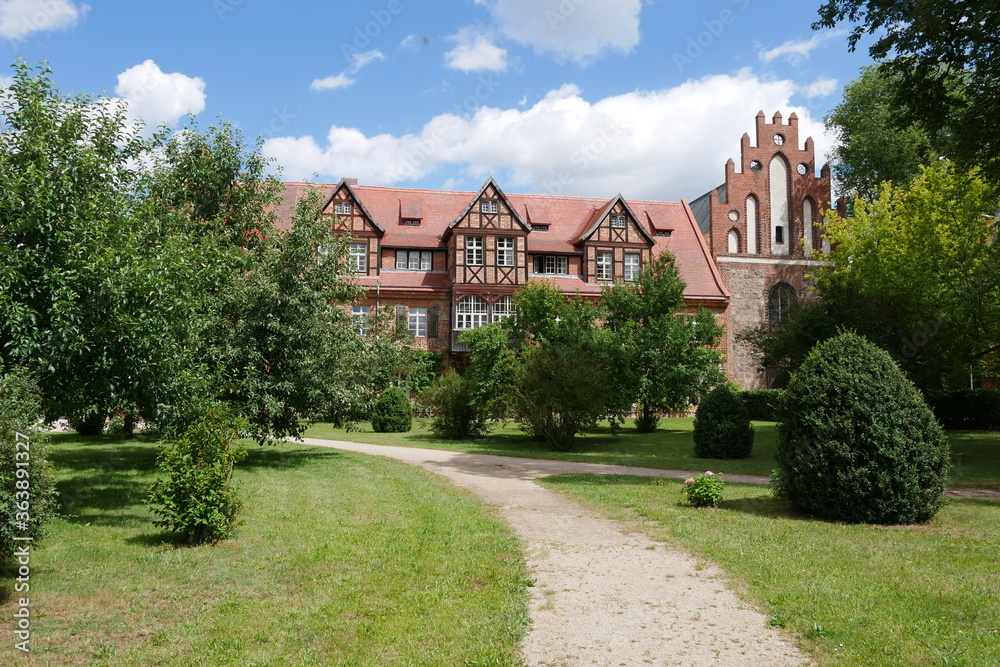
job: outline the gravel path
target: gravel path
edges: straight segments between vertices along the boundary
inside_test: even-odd
[[[309,444],[395,458],[443,474],[497,508],[526,543],[528,564],[536,584],[531,589],[530,615],[533,622],[523,644],[523,657],[528,665],[679,665],[774,666],[809,664],[796,647],[767,625],[764,616],[727,589],[724,573],[686,553],[651,539],[624,522],[610,520],[532,482],[539,477],[565,473],[605,473],[684,478],[685,472],[582,463],[469,454],[457,452],[312,439],[304,439]],[[727,474],[727,481],[759,482],[757,477]]]

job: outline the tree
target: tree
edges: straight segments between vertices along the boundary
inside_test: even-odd
[[[723,331],[709,311],[702,309],[693,317],[678,314],[683,305],[684,284],[679,275],[673,255],[665,251],[652,259],[641,272],[636,282],[618,284],[606,289],[602,299],[608,322],[622,348],[626,365],[615,372],[628,396],[627,405],[637,404],[640,411],[635,423],[641,432],[654,432],[659,419],[664,412],[685,410],[722,380],[721,365],[722,355],[716,348]]]
[[[832,28],[844,20],[854,24],[849,39],[849,47],[852,52],[866,34],[878,35],[868,53],[899,77],[899,85],[894,87],[893,102],[898,107],[897,126],[904,128],[915,122],[926,128],[946,128],[951,138],[951,151],[947,156],[964,168],[980,165],[986,179],[995,186],[1000,183],[1000,64],[996,56],[996,36],[1000,31],[1000,11],[992,0],[966,0],[962,2],[924,2],[888,0],[828,0],[821,6],[815,28]]]
[[[833,243],[830,269],[817,272],[818,303],[806,306],[800,314],[774,331],[758,330],[752,335],[766,365],[784,361],[793,369],[802,361],[811,344],[831,337],[843,326],[857,331],[887,351],[922,389],[935,389],[948,385],[964,385],[971,367],[983,371],[1000,347],[1000,227],[994,215],[1000,204],[993,190],[976,169],[966,173],[945,159],[921,170],[920,175],[906,188],[884,183],[875,202],[858,199],[851,218],[831,218],[826,231]]]
[[[944,134],[941,128],[932,133],[916,121],[902,127],[897,125],[898,107],[894,99],[902,78],[888,67],[873,65],[863,69],[860,76],[845,87],[843,101],[827,114],[824,120],[828,131],[837,139],[829,156],[838,192],[852,199],[855,195],[871,200],[876,196],[880,185],[885,181],[891,181],[897,186],[905,186],[918,175],[920,166],[928,164],[940,154],[947,153]]]

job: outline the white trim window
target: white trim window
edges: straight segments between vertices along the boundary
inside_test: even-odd
[[[352,317],[354,329],[357,335],[362,336],[368,335],[370,329],[369,325],[371,313],[371,306],[354,305],[352,308]]]
[[[514,304],[511,296],[502,296],[493,303],[492,310],[492,322],[498,322],[510,316],[514,313]]]
[[[640,254],[626,253],[624,256],[624,281],[635,281],[638,277],[640,270]]]
[[[481,213],[493,214],[498,213],[499,208],[497,200],[485,200],[481,202]]]
[[[497,266],[511,267],[515,265],[514,258],[515,239],[512,237],[499,237],[496,239],[497,247]]]
[[[397,250],[395,266],[396,270],[423,271],[428,271],[432,270],[432,251]]]
[[[480,236],[466,236],[466,265],[482,266],[484,262],[484,237]]]
[[[335,203],[334,210],[335,214],[340,215],[351,215],[353,208],[351,203]]]
[[[408,329],[414,337],[427,337],[427,313],[428,309],[425,307],[410,307],[408,310]]]
[[[568,264],[569,258],[564,256],[546,255],[536,255],[534,258],[534,271],[536,274],[559,275],[566,275],[570,272]]]
[[[363,273],[367,272],[367,267],[368,243],[351,243],[348,257],[350,270],[355,273]]]
[[[596,253],[596,278],[599,280],[611,280],[613,275],[612,260],[612,253],[606,251]]]
[[[456,330],[466,330],[478,328],[487,324],[487,304],[485,300],[476,295],[469,295],[460,300],[456,306]]]
[[[625,215],[613,215],[610,219],[610,226],[613,228],[625,228],[627,225],[627,219]]]

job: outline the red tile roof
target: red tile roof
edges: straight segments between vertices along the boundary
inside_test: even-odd
[[[385,230],[382,240],[383,247],[446,249],[449,228],[468,207],[477,193],[358,185],[350,186],[376,223]],[[655,250],[669,249],[677,259],[681,276],[686,284],[685,295],[689,300],[726,301],[728,296],[708,247],[686,202],[667,202],[626,199],[628,206],[656,243]],[[595,223],[596,219],[613,199],[505,193],[510,204],[529,225],[548,225],[548,231],[535,230],[528,235],[528,253],[551,253],[580,254],[583,247],[573,243]],[[383,272],[379,279],[362,277],[360,283],[374,285],[377,279],[388,289],[440,289],[450,287],[447,274],[403,273]],[[295,203],[310,187],[319,188],[327,199],[338,185],[298,183],[287,183],[282,202],[276,209],[279,227],[289,227]],[[586,284],[581,278],[564,277],[549,279],[566,292],[598,293],[601,286]],[[419,211],[421,226],[403,226],[403,218],[416,218]],[[671,231],[670,238],[657,236],[657,231]]]

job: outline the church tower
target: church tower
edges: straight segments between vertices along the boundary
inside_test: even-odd
[[[817,250],[827,249],[822,234],[822,213],[831,208],[830,167],[824,164],[817,177],[814,143],[811,137],[799,144],[798,116],[793,112],[784,124],[780,113],[775,113],[769,124],[762,110],[757,114],[754,141],[747,133],[742,136],[739,164],[730,159],[725,165],[725,183],[690,203],[691,207],[708,242],[723,280],[731,296],[726,337],[728,375],[745,388],[779,387],[785,379],[779,371],[759,372],[749,350],[734,339],[743,331],[763,325],[775,325],[788,315],[796,305],[808,297],[810,282],[806,277],[818,263]]]

